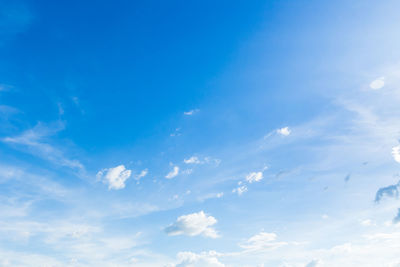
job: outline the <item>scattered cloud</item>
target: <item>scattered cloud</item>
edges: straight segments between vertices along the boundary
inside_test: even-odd
[[[182,134],[180,132],[181,128],[176,128],[173,133],[170,134],[171,137],[179,136]]]
[[[178,166],[174,166],[172,171],[169,172],[165,177],[165,178],[170,179],[176,177],[179,173],[179,168]]]
[[[201,159],[197,156],[193,156],[187,159],[183,159],[185,160],[183,162],[186,164],[214,164],[218,166],[221,162],[221,160],[219,159],[213,158],[208,156]]]
[[[385,84],[384,77],[381,77],[375,80],[370,83],[370,88],[374,90],[377,90],[383,88]]]
[[[98,172],[97,175],[97,179],[100,180],[108,184],[108,189],[110,190],[112,189],[117,190],[125,188],[125,184],[126,180],[128,180],[131,175],[131,170],[127,170],[124,165],[120,165],[113,168],[104,169]]]
[[[289,127],[284,127],[276,130],[278,134],[285,136],[289,136],[291,133],[291,129],[290,131]]]
[[[201,110],[197,109],[195,109],[188,111],[184,112],[184,115],[190,116],[195,114],[196,113],[197,113]]]
[[[148,170],[147,168],[143,170],[137,175],[135,177],[136,180],[139,180],[144,177],[148,174]]]
[[[239,196],[248,191],[248,189],[246,185],[243,185],[239,186],[231,191],[234,193],[237,193]]]
[[[199,212],[181,216],[177,218],[177,221],[171,225],[165,228],[165,232],[169,235],[173,236],[177,235],[181,235],[194,236],[201,235],[206,237],[215,238],[220,237],[216,231],[212,226],[216,224],[217,220],[212,216],[205,214],[203,210]]]
[[[276,241],[277,235],[273,233],[260,232],[260,233],[253,236],[248,239],[245,243],[241,244],[239,244],[239,246],[247,251],[258,251],[269,250],[277,248],[289,244],[286,242],[278,242]]]
[[[197,156],[193,156],[188,159],[184,159],[184,163],[189,164],[200,164],[202,163]]]
[[[198,254],[191,252],[179,252],[177,256],[178,260],[177,264],[168,265],[174,267],[225,267],[226,265],[220,262],[218,259],[219,254],[217,252],[213,251],[208,251],[210,252],[203,252],[199,254]]]
[[[395,161],[399,163],[400,163],[400,145],[398,146],[396,146],[392,148],[392,155]]]
[[[375,202],[379,203],[384,196],[392,197],[396,197],[396,199],[399,195],[399,191],[400,181],[396,184],[385,187],[380,188],[376,193]]]
[[[261,172],[253,172],[249,173],[246,177],[246,181],[250,183],[257,182],[261,181],[263,178],[263,173]]]

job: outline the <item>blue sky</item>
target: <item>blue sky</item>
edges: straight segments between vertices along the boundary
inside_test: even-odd
[[[400,201],[400,143],[400,70],[399,1],[319,1],[91,1],[1,0],[0,9],[0,266],[77,266],[243,267],[400,266]]]

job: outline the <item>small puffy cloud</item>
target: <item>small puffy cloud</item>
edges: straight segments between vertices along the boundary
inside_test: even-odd
[[[148,170],[147,168],[143,170],[139,173],[139,174],[135,176],[135,179],[139,180],[140,179],[144,177],[148,174]]]
[[[170,179],[176,177],[179,173],[179,168],[178,166],[174,166],[172,171],[169,172],[165,177],[165,178]]]
[[[261,172],[251,172],[253,173],[249,173],[246,177],[246,181],[250,183],[257,182],[258,182],[263,179],[263,173]]]
[[[233,193],[237,193],[239,196],[248,191],[248,189],[246,185],[242,185],[232,190]]]
[[[195,109],[188,111],[184,112],[184,115],[190,116],[194,114],[199,112],[201,110],[197,109]]]
[[[291,129],[290,131],[289,127],[282,127],[284,128],[277,129],[277,133],[284,136],[289,136],[291,133]]]
[[[189,164],[200,164],[202,163],[197,156],[193,156],[188,159],[184,159],[184,163]]]
[[[376,202],[378,203],[384,196],[392,197],[396,197],[396,199],[399,195],[399,191],[398,189],[400,185],[400,180],[399,183],[385,187],[380,188],[377,192],[376,194],[375,201]]]
[[[225,267],[226,265],[220,262],[218,259],[219,254],[217,252],[213,251],[208,251],[210,252],[203,252],[199,254],[198,254],[191,252],[179,252],[177,256],[178,260],[178,264],[174,264],[170,266],[177,267]]]
[[[203,210],[199,212],[181,216],[177,218],[176,222],[165,228],[165,232],[169,235],[173,236],[177,235],[181,235],[194,236],[201,235],[207,237],[215,238],[220,237],[216,231],[212,226],[217,223],[217,220],[212,216],[205,214]]]
[[[125,183],[127,179],[131,176],[131,170],[127,170],[124,165],[120,165],[113,168],[104,169],[98,172],[96,176],[98,180],[103,180],[103,182],[107,183],[110,190],[112,189],[117,190],[122,189],[125,187]]]
[[[399,163],[400,163],[400,145],[398,146],[396,146],[392,148],[392,155],[395,161]]]
[[[267,250],[274,249],[282,246],[287,245],[287,242],[279,242],[275,241],[277,237],[276,233],[272,233],[260,232],[259,234],[255,235],[250,238],[244,243],[239,245],[241,247],[246,250],[250,251],[254,251]]]
[[[400,223],[400,209],[399,207],[397,215],[393,218],[393,223],[395,224]]]
[[[383,88],[385,84],[384,77],[381,77],[375,80],[370,83],[370,88],[374,90],[377,90]]]

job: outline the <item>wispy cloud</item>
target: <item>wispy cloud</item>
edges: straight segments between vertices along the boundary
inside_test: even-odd
[[[179,170],[180,170],[178,166],[174,166],[172,170],[165,176],[165,178],[170,179],[171,179],[175,177],[179,174]]]
[[[197,109],[195,109],[188,111],[184,112],[184,115],[190,116],[195,114],[196,113],[197,113],[201,110]]]
[[[64,155],[64,154],[61,150],[50,143],[46,142],[50,136],[54,135],[65,128],[64,124],[61,122],[56,122],[56,123],[46,126],[40,123],[33,128],[26,131],[19,135],[11,137],[6,137],[1,140],[5,143],[13,145],[17,148],[34,155],[49,161],[55,164],[83,171],[84,167],[78,160],[74,159],[70,159]]]

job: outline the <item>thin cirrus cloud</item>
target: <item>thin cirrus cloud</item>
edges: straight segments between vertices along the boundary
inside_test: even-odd
[[[127,169],[126,169],[124,165],[120,165],[113,168],[104,169],[98,172],[96,176],[98,180],[102,180],[104,183],[108,184],[108,189],[111,190],[117,190],[125,188],[126,184],[125,184],[128,179],[130,178],[132,171]]]
[[[76,159],[71,159],[65,156],[63,152],[58,148],[48,142],[49,137],[52,136],[65,129],[64,123],[59,121],[48,126],[39,123],[34,127],[30,129],[25,131],[21,134],[16,136],[3,138],[1,141],[10,145],[14,145],[18,149],[36,156],[49,161],[54,164],[63,166],[68,167],[73,169],[84,170],[84,166]]]
[[[165,176],[165,178],[170,179],[171,179],[175,177],[179,174],[179,170],[180,170],[178,166],[174,166],[172,170]]]
[[[189,116],[194,115],[194,114],[199,112],[201,110],[197,109],[192,109],[194,110],[191,110],[184,112],[184,115]]]
[[[219,236],[215,229],[211,226],[216,225],[217,221],[212,215],[208,215],[203,211],[199,211],[201,212],[184,215],[177,218],[176,222],[165,228],[165,231],[168,235],[173,236],[179,235],[196,236],[201,235],[205,237],[218,238]]]

